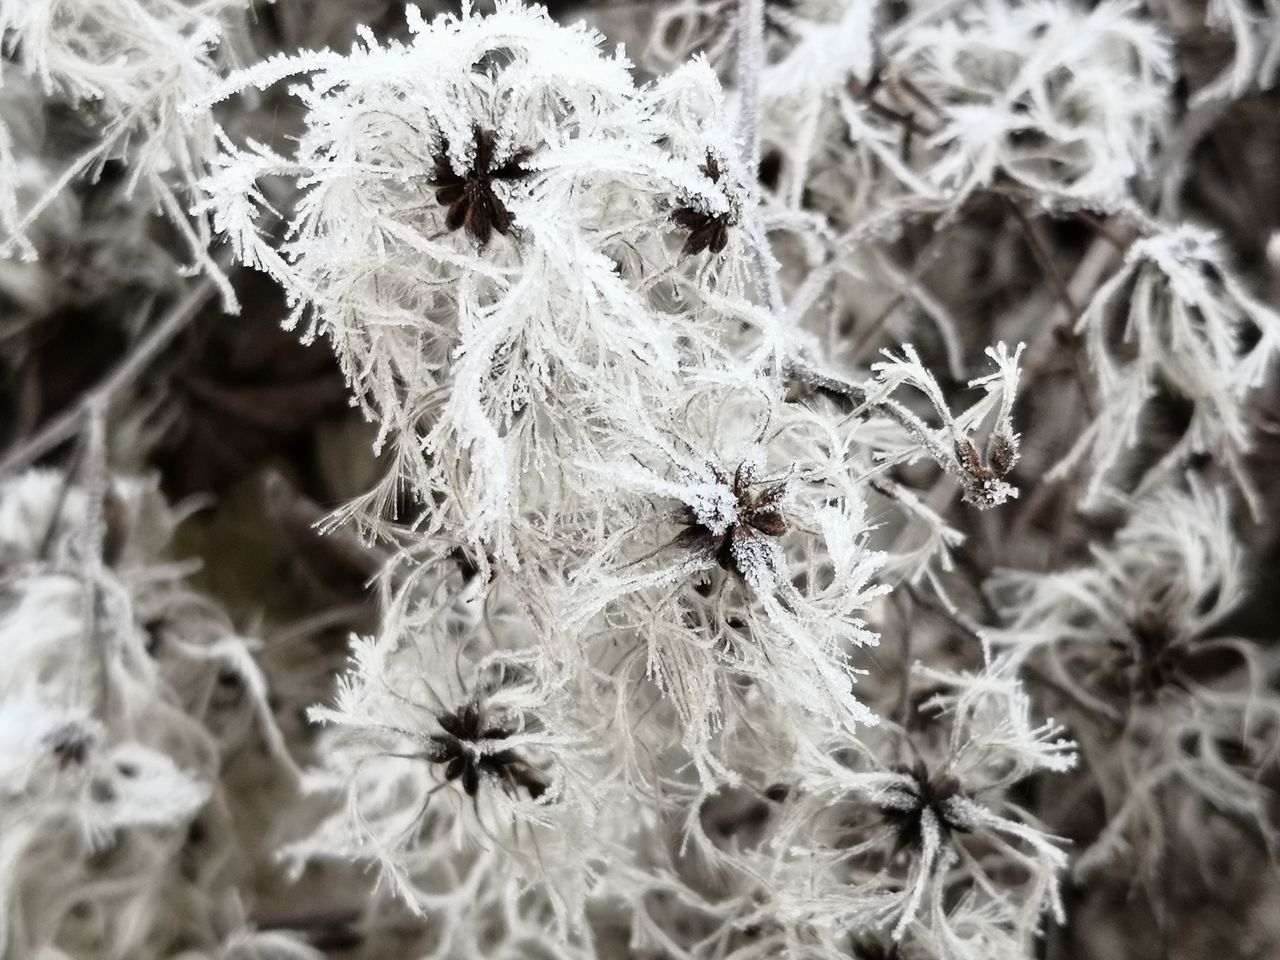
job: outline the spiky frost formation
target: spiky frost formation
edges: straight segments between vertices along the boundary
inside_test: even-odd
[[[312,710],[313,719],[333,726],[323,745],[328,769],[314,777],[311,788],[343,790],[346,810],[321,826],[316,834],[290,848],[296,859],[343,853],[376,861],[406,901],[423,912],[464,913],[448,923],[482,924],[477,905],[459,901],[447,878],[461,868],[479,885],[543,882],[539,909],[553,909],[565,928],[580,926],[591,865],[609,846],[605,839],[592,843],[597,810],[605,798],[598,759],[584,730],[575,727],[566,688],[550,685],[535,672],[528,627],[517,610],[491,596],[487,601],[427,603],[401,596],[406,608],[389,611],[385,633],[355,642],[351,665],[332,706]]]
[[[646,679],[670,696],[684,725],[684,743],[700,761],[725,709],[751,711],[750,700],[738,702],[748,680],[777,702],[820,712],[833,723],[850,726],[875,719],[854,696],[856,649],[877,640],[860,615],[882,589],[872,581],[884,558],[866,545],[868,527],[855,474],[857,453],[824,415],[715,386],[690,394],[681,418],[664,431],[654,428],[616,436],[617,460],[600,466],[594,489],[617,517],[605,516],[606,528],[620,532],[584,561],[574,578],[569,630],[585,629],[592,643],[634,648],[612,671],[619,678]]]
[[[1147,212],[1143,190],[1163,190],[1159,213],[1171,208],[1169,190],[1180,181],[1186,143],[1169,144],[1178,67],[1170,35],[1204,15],[1145,10],[1135,2],[1108,2],[1087,11],[1069,3],[973,3],[941,11],[911,8],[893,23],[871,4],[806,2],[767,8],[769,63],[761,80],[763,149],[776,166],[765,200],[768,220],[807,243],[811,269],[789,305],[821,338],[830,364],[866,362],[866,345],[838,334],[846,315],[892,342],[915,312],[945,356],[952,377],[961,372],[962,328],[1018,330],[1034,345],[1028,359],[1041,367],[1056,348],[1045,334],[1073,326],[1088,356],[1089,381],[1081,387],[1090,414],[1052,478],[1074,469],[1089,477],[1083,503],[1093,505],[1107,484],[1125,485],[1156,405],[1190,408],[1189,420],[1144,469],[1149,490],[1197,453],[1215,456],[1243,483],[1250,397],[1273,367],[1277,328],[1274,310],[1241,280],[1220,236],[1204,226],[1166,221]],[[970,221],[994,203],[1004,211],[1054,295],[1047,306],[1041,289],[1024,303],[993,303],[999,319],[967,295],[966,283],[989,271],[984,255],[962,252]],[[1263,63],[1274,69],[1274,44],[1250,35],[1247,24],[1269,23],[1274,14],[1215,4],[1207,16],[1238,39],[1235,63],[1191,99],[1202,102],[1251,88]],[[1123,263],[1113,267],[1098,248],[1076,263],[1048,264],[1044,218],[1081,216],[1109,215],[1116,232],[1100,232],[1094,247],[1113,246]],[[668,3],[657,18],[665,40],[695,42],[718,7]],[[915,235],[927,237],[914,263],[899,263],[892,247]],[[730,51],[711,48],[726,73]],[[1008,275],[1002,286],[1016,290],[1020,281]],[[931,238],[919,232],[919,223],[932,223]]]
[[[1051,721],[1033,728],[1028,697],[1017,681],[993,668],[971,676],[918,668],[917,676],[933,690],[911,727],[884,726],[857,748],[834,738],[825,744],[825,753],[798,764],[778,824],[772,873],[779,914],[801,930],[813,927],[834,951],[841,930],[873,935],[888,929],[888,940],[954,960],[987,950],[994,956],[1025,956],[1032,948],[1046,909],[1061,916],[1058,874],[1067,861],[1060,844],[1006,795],[1011,786],[1042,771],[1063,772],[1075,764],[1074,748]],[[1000,855],[988,859],[983,852],[994,847]]]
[[[1087,11],[1065,3],[970,3],[938,13],[921,9],[894,27],[874,3],[804,3],[768,5],[770,61],[761,78],[764,146],[781,157],[777,198],[785,208],[799,209],[805,189],[816,192],[841,226],[855,226],[859,215],[957,207],[976,191],[998,184],[1026,187],[1042,201],[1087,200],[1109,206],[1130,197],[1129,183],[1149,160],[1166,123],[1174,69],[1168,41],[1131,2],[1109,2]],[[665,40],[691,44],[657,59],[659,63],[675,62],[697,50],[699,27],[714,20],[715,4],[665,4],[656,24]],[[839,167],[827,170],[828,157],[843,155]],[[723,64],[731,50],[711,47]]]
[[[1037,726],[1029,717],[1029,698],[1019,683],[995,668],[965,675],[918,669],[917,676],[933,692],[919,716],[906,727],[887,721],[855,738],[833,733],[826,723],[761,726],[757,736],[737,738],[731,761],[744,777],[742,784],[701,790],[687,781],[668,784],[665,816],[656,826],[642,869],[620,860],[601,876],[601,891],[627,900],[632,916],[633,944],[684,958],[712,948],[737,958],[797,957],[816,958],[861,957],[876,944],[888,955],[966,958],[975,954],[1023,958],[1032,951],[1047,911],[1059,910],[1058,877],[1066,860],[1063,841],[1051,835],[1011,797],[1011,789],[1026,778],[1069,770],[1075,763],[1074,748],[1051,721]]]
[[[906,345],[900,358],[887,351],[887,360],[872,365],[878,380],[868,391],[868,403],[889,402],[895,419],[907,428],[907,442],[899,450],[879,453],[880,462],[902,462],[926,455],[959,481],[965,502],[981,508],[999,506],[1018,495],[1018,489],[1006,480],[1019,458],[1019,437],[1013,426],[1012,412],[1018,389],[1020,345],[1011,355],[1005,343],[985,351],[997,368],[995,372],[970,380],[969,387],[983,389],[982,399],[957,415],[952,414],[936,378],[924,367],[912,346]],[[939,428],[932,428],[890,398],[899,386],[912,386],[927,398],[941,424]],[[986,441],[978,439],[978,430],[988,430]]]
[[[1009,6],[989,2],[959,11],[955,17],[906,33],[894,56],[920,88],[922,97],[935,106],[937,119],[927,134],[927,144],[933,151],[925,168],[929,182],[948,190],[948,200],[960,200],[974,190],[992,184],[1000,174],[1042,198],[1077,198],[1110,205],[1129,197],[1129,183],[1149,160],[1167,118],[1167,97],[1174,70],[1166,39],[1143,18],[1137,2],[1107,2],[1087,11],[1066,3],[1040,2]]]
[[[302,798],[258,788],[293,776],[249,641],[162,556],[177,519],[153,488],[115,478],[103,495],[40,473],[0,480],[0,642],[14,668],[0,676],[0,859],[5,948],[19,956],[249,960],[317,955],[290,934],[248,929],[229,874],[268,855],[265,838],[234,829],[234,800],[265,791],[291,822],[285,852],[306,881],[350,859],[388,881],[359,922],[364,956],[868,960],[1020,960],[1050,952],[1064,869],[1087,898],[1106,867],[1149,886],[1179,850],[1211,866],[1227,833],[1275,851],[1269,794],[1277,723],[1269,648],[1236,635],[1251,589],[1237,489],[1259,508],[1249,447],[1273,416],[1264,393],[1280,330],[1237,235],[1182,221],[1182,205],[1218,220],[1229,186],[1185,189],[1205,137],[1234,98],[1270,87],[1278,65],[1275,3],[918,1],[762,0],[659,3],[642,57],[658,77],[646,84],[593,33],[512,2],[432,19],[410,9],[404,42],[378,40],[374,23],[350,52],[302,50],[221,78],[240,2],[0,2],[7,62],[0,98],[0,242],[27,253],[76,234],[79,199],[64,181],[108,158],[124,184],[112,200],[136,228],[157,201],[206,262],[205,217],[287,294],[293,324],[330,340],[385,453],[386,480],[335,517],[359,520],[382,569],[381,617],[322,708]],[[344,3],[278,4],[246,29],[274,47],[295,48],[287,20],[349,18]],[[55,157],[41,143],[58,104],[81,106],[92,142]],[[3,304],[41,300],[31,280],[0,265]],[[1202,26],[1234,42],[1199,63]],[[232,788],[227,770],[248,755],[253,788]],[[648,8],[594,4],[592,13],[644,19]],[[203,173],[202,200],[189,227],[186,186]],[[93,214],[85,230],[115,240],[114,219]],[[101,564],[88,537],[102,508]],[[270,119],[275,146],[248,139]]]
[[[719,93],[711,73],[695,64],[651,88],[636,88],[622,55],[602,56],[599,37],[581,28],[561,28],[536,9],[505,2],[486,18],[469,11],[426,23],[410,8],[410,43],[379,45],[371,38],[345,58],[324,51],[277,59],[235,75],[211,99],[301,73],[311,81],[293,89],[306,112],[307,130],[292,158],[272,157],[258,146],[228,147],[205,186],[218,228],[229,233],[243,259],[269,272],[286,288],[297,316],[331,339],[352,385],[392,449],[396,467],[386,490],[370,499],[376,514],[405,482],[421,504],[427,530],[447,525],[510,565],[523,560],[521,544],[536,536],[520,517],[536,475],[556,462],[571,483],[576,457],[595,440],[597,420],[618,415],[613,402],[619,391],[655,397],[674,389],[681,356],[699,358],[711,348],[715,331],[682,311],[654,305],[635,276],[638,264],[671,265],[675,252],[663,238],[686,240],[671,214],[678,197],[711,215],[727,209],[727,177],[712,182],[699,168],[707,156],[732,154],[713,124]],[[279,249],[261,237],[259,178],[275,174],[295,177],[304,188]],[[555,507],[556,486],[537,491]]]
[[[1251,442],[1245,402],[1251,390],[1262,384],[1280,346],[1280,314],[1252,295],[1232,272],[1218,237],[1206,229],[1183,226],[1136,240],[1126,253],[1125,264],[1098,291],[1078,320],[1097,382],[1100,405],[1098,417],[1067,455],[1058,472],[1087,461],[1089,499],[1095,496],[1123,456],[1137,444],[1146,407],[1157,397],[1189,406],[1188,424],[1161,461],[1144,476],[1138,490],[1151,489],[1190,455],[1209,454],[1220,460],[1238,482],[1244,483],[1242,456]]]

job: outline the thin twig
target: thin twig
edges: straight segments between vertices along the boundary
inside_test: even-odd
[[[755,191],[755,179],[759,165],[760,144],[759,125],[759,72],[764,62],[764,0],[738,0],[737,33],[737,53],[734,71],[734,82],[739,95],[738,134],[740,140],[741,158],[746,172],[751,179],[749,186],[754,197]]]
[[[857,357],[893,314],[908,298],[912,297],[914,290],[924,275],[936,262],[939,256],[945,251],[942,242],[948,234],[949,228],[945,227],[938,231],[928,240],[904,282],[898,284],[899,292],[871,323],[861,332],[851,348],[851,353]]]
[[[1086,303],[1109,273],[1116,258],[1117,250],[1104,238],[1099,237],[1093,241],[1080,260],[1069,285],[1072,291],[1072,302]],[[1038,336],[1028,345],[1022,375],[1030,381],[1058,354],[1061,324],[1056,321],[1044,324]]]
[[[1070,323],[1074,324],[1079,315],[1079,309],[1072,296],[1065,279],[1058,267],[1046,242],[1038,227],[1027,215],[1019,204],[1004,194],[999,194],[1000,198],[1013,215],[1027,240],[1035,257],[1040,263],[1057,295],[1066,308]]]
[[[1031,662],[1022,662],[1021,668],[1027,680],[1055,694],[1082,713],[1096,720],[1113,735],[1124,727],[1124,718],[1119,712],[1105,703],[1089,701],[1073,690],[1068,684],[1060,682]]]
[[[91,410],[100,409],[105,415],[111,403],[122,389],[132,385],[154,359],[190,321],[213,296],[218,288],[212,279],[204,277],[157,322],[137,343],[129,354],[97,385],[85,393],[77,404],[51,420],[37,434],[6,453],[0,463],[0,476],[23,468],[72,437],[82,428]]]
[[[1119,252],[1124,252],[1128,246],[1128,240],[1116,234],[1106,222],[1088,210],[1081,209],[1074,211],[1074,216],[1089,227],[1099,236],[1106,240]]]
[[[887,417],[905,429],[930,457],[948,473],[952,469],[945,452],[934,438],[928,425],[902,404],[891,398],[873,399],[864,387],[821,372],[799,359],[790,357],[784,369],[786,375],[821,392],[847,400],[853,404],[855,415],[873,410]]]
[[[912,662],[914,654],[913,633],[911,626],[904,618],[899,634],[900,638],[899,661],[900,676],[897,702],[895,708],[895,718],[899,724],[905,728],[910,725],[911,713],[911,694]],[[908,583],[908,595],[910,595],[910,584]]]
[[[742,214],[742,229],[750,249],[750,263],[754,280],[770,312],[780,321],[786,310],[778,277],[779,269],[758,216],[758,174],[760,162],[759,97],[759,72],[764,62],[764,0],[738,0],[737,34],[738,46],[735,67],[735,82],[739,95],[738,131],[745,184],[748,194]]]
[[[18,470],[79,433],[83,441],[78,466],[86,498],[81,535],[80,558],[83,586],[82,661],[89,669],[83,676],[81,695],[93,715],[103,717],[109,712],[111,699],[109,635],[103,630],[104,597],[103,584],[107,530],[105,512],[109,486],[106,427],[110,404],[121,390],[132,383],[213,295],[218,285],[207,277],[199,282],[155,324],[124,359],[96,386],[85,393],[78,403],[58,416],[35,435],[7,453],[0,465],[0,475]],[[59,495],[57,511],[61,510],[70,481]],[[51,540],[52,526],[45,539]]]
[[[84,455],[84,436],[82,432],[79,441],[73,451],[68,465],[60,482],[58,494],[41,538],[38,556],[43,560],[50,559],[58,528],[71,488],[74,474],[79,472],[82,459]]]
[[[85,698],[94,716],[105,716],[110,700],[109,665],[110,659],[102,629],[104,547],[106,538],[105,503],[109,485],[106,445],[106,420],[105,403],[94,397],[86,407],[83,483],[86,493],[81,561],[83,584],[83,639],[86,664],[91,664],[94,675]]]

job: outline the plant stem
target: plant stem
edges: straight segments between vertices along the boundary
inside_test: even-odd
[[[4,455],[0,463],[0,476],[24,468],[76,434],[92,411],[97,408],[105,416],[111,403],[119,392],[134,381],[212,297],[217,290],[214,281],[205,276],[189,290],[137,343],[129,354],[96,386],[90,389],[77,404],[51,420],[38,433]]]
[[[778,279],[778,264],[772,253],[758,215],[759,198],[758,177],[760,152],[759,91],[759,75],[764,63],[764,0],[739,0],[736,26],[738,45],[734,76],[739,96],[738,134],[744,182],[748,195],[742,214],[742,229],[750,249],[750,267],[759,292],[776,321],[780,322],[786,311]]]
[[[99,398],[91,397],[85,407],[86,414],[83,483],[87,494],[82,534],[83,630],[86,663],[92,665],[94,675],[85,698],[93,715],[103,717],[108,709],[110,692],[108,651],[101,635],[103,597],[102,580],[106,532],[105,503],[109,484],[106,445],[106,418],[105,403]]]
[[[743,165],[750,178],[749,187],[754,197],[756,190],[756,172],[759,166],[760,152],[759,93],[760,72],[764,62],[764,0],[738,0],[737,33],[737,54],[734,73],[734,83],[739,95],[738,133]]]

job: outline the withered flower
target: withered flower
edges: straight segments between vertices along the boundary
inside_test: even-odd
[[[928,813],[936,822],[940,841],[945,842],[952,832],[965,833],[972,831],[973,826],[961,811],[957,810],[953,801],[963,795],[959,781],[952,775],[932,776],[923,762],[918,761],[913,768],[899,767],[895,771],[903,776],[903,782],[887,794],[876,807],[887,823],[896,833],[895,853],[908,849],[921,849],[925,842],[924,818]]]
[[[755,481],[755,468],[750,462],[742,462],[735,471],[731,481],[718,467],[710,467],[715,481],[731,491],[734,504],[734,515],[722,529],[692,507],[685,506],[682,517],[684,528],[680,538],[687,544],[704,546],[711,551],[722,568],[747,576],[749,571],[743,568],[745,557],[768,556],[772,551],[766,542],[781,536],[789,529],[780,508],[787,490],[785,482],[773,483],[756,492],[751,491]]]
[[[1167,622],[1169,618],[1157,610],[1150,610],[1137,617],[1129,626],[1129,634],[1121,638],[1110,638],[1107,644],[1116,652],[1104,682],[1140,703],[1149,704],[1155,702],[1162,690],[1173,689],[1189,692],[1186,669],[1191,657],[1190,647],[1196,638],[1187,636]]]
[[[519,150],[504,162],[495,166],[495,134],[473,124],[474,155],[470,170],[460,173],[455,170],[448,156],[448,142],[442,138],[441,148],[435,159],[435,169],[429,182],[434,188],[437,202],[450,205],[446,217],[446,228],[452,232],[464,227],[477,241],[482,248],[488,244],[494,230],[503,235],[508,235],[514,223],[512,215],[494,191],[494,180],[511,181],[527,177],[531,172],[523,165],[532,153],[530,149]]]
[[[965,437],[956,439],[954,450],[965,501],[981,506],[999,505],[1009,496],[1012,489],[1005,479],[1017,462],[1019,454],[1017,437],[1008,431],[997,429],[992,435],[987,445],[985,456],[980,455],[972,441]]]
[[[672,213],[672,220],[690,232],[682,248],[682,255],[692,256],[709,249],[713,255],[721,252],[727,244],[729,229],[736,224],[736,217],[731,210],[719,213],[709,213],[695,205],[685,204],[676,208]],[[714,183],[719,183],[723,174],[719,160],[708,150],[705,162],[699,167],[704,175]]]
[[[507,740],[516,730],[500,721],[490,721],[479,701],[472,700],[453,712],[442,713],[436,718],[444,733],[431,737],[426,757],[431,763],[444,764],[446,781],[461,780],[464,790],[468,796],[476,796],[484,777],[496,782],[507,792],[512,793],[523,787],[534,800],[540,798],[548,788],[546,779],[513,749],[486,749],[486,742]]]
[[[92,732],[79,723],[69,722],[50,732],[45,738],[45,742],[56,759],[60,769],[82,766],[96,739]]]

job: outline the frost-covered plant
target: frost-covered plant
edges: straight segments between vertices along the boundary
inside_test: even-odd
[[[1249,292],[1227,266],[1219,239],[1207,230],[1185,226],[1136,240],[1126,252],[1125,265],[1101,286],[1078,320],[1097,385],[1099,408],[1096,418],[1056,469],[1063,470],[1087,458],[1091,479],[1086,497],[1091,499],[1124,454],[1138,444],[1144,411],[1157,395],[1189,407],[1186,423],[1173,445],[1143,479],[1140,489],[1148,488],[1193,454],[1211,454],[1245,485],[1241,458],[1251,442],[1245,402],[1248,392],[1262,384],[1280,342],[1280,315]]]
[[[237,928],[224,926],[238,876],[231,858],[253,852],[262,835],[236,837],[228,818],[231,800],[220,783],[229,759],[248,742],[262,740],[270,746],[259,763],[264,782],[288,792],[293,770],[266,703],[266,684],[245,640],[234,633],[222,612],[183,583],[183,569],[163,557],[177,518],[150,481],[120,477],[109,484],[105,565],[90,582],[82,576],[86,507],[93,494],[54,471],[32,471],[0,482],[0,639],[8,665],[0,684],[0,764],[6,772],[1,800],[7,825],[0,846],[0,950],[7,956],[102,957],[167,955],[179,943],[214,946]]]
[[[1273,669],[1266,649],[1233,632],[1228,621],[1251,590],[1225,492],[1194,483],[1189,489],[1166,488],[1136,503],[1110,546],[1093,546],[1090,565],[1037,575],[1008,571],[993,581],[992,590],[1007,626],[990,634],[1008,663],[1040,663],[1066,697],[1085,760],[1107,811],[1105,825],[1078,860],[1074,869],[1083,876],[1118,858],[1151,881],[1168,842],[1200,843],[1193,824],[1207,810],[1252,824],[1274,849],[1276,833],[1267,792],[1249,771],[1274,764],[1274,742],[1280,707],[1267,683]]]
[[[399,600],[412,606],[387,616],[396,631],[356,643],[350,669],[331,708],[315,708],[312,717],[333,727],[324,744],[329,771],[317,778],[311,789],[335,788],[346,793],[345,809],[291,851],[295,857],[341,853],[378,860],[402,896],[418,909],[428,911],[456,895],[457,870],[466,869],[478,884],[544,880],[546,896],[534,910],[553,908],[562,918],[580,915],[593,846],[574,834],[590,830],[601,798],[593,778],[594,759],[584,732],[573,728],[565,690],[552,687],[536,673],[520,612],[491,598],[483,604],[413,602],[407,593]]]
[[[381,630],[360,641],[333,705],[313,714],[330,725],[312,787],[340,792],[346,809],[291,848],[300,865],[335,854],[376,861],[400,898],[438,924],[427,945],[430,956],[464,955],[486,940],[510,950],[540,922],[536,942],[552,950],[590,950],[605,904],[628,904],[618,918],[634,941],[693,956],[679,912],[647,902],[651,892],[698,900],[685,856],[720,862],[721,879],[742,872],[698,823],[700,812],[791,753],[826,770],[825,751],[868,750],[860,739],[881,717],[856,695],[864,649],[878,641],[869,610],[900,578],[916,581],[947,568],[958,534],[890,472],[927,462],[974,508],[997,507],[1016,496],[1018,350],[989,349],[997,370],[968,383],[978,398],[960,409],[911,347],[856,375],[828,367],[820,343],[791,317],[714,73],[698,60],[641,87],[620,54],[606,59],[586,29],[559,27],[538,9],[501,2],[493,13],[423,18],[410,7],[408,41],[380,43],[368,32],[349,54],[304,51],[237,72],[188,109],[293,77],[306,128],[292,157],[229,141],[204,187],[207,207],[243,261],[272,275],[291,298],[292,321],[329,338],[366,415],[378,422],[391,467],[385,483],[342,513],[402,549],[386,568]],[[1012,943],[1029,944],[1063,855],[1020,819],[966,800],[964,822],[988,828],[1025,891],[994,894],[1002,869],[977,869],[972,883],[999,905],[1024,896],[1014,919],[991,920]],[[867,927],[891,915],[901,938],[945,859],[930,833],[925,867],[905,889],[894,882]],[[1010,749],[1034,756],[1044,730],[1031,730],[1020,693],[982,711]],[[885,556],[867,510],[873,497],[901,528],[925,527],[925,544]],[[270,209],[262,183],[281,176],[299,187],[288,208]],[[653,853],[683,821],[684,837],[670,877]],[[780,893],[769,922],[795,924],[788,893]],[[956,673],[957,704],[987,680]],[[744,900],[708,909],[745,924]],[[505,899],[502,925],[489,906]]]
[[[1215,101],[1238,99],[1256,91],[1273,89],[1280,64],[1280,11],[1274,3],[1268,2],[1250,6],[1235,0],[1211,0],[1203,8],[1184,10],[1175,5],[1169,10],[1157,10],[1171,21],[1171,27],[1179,33],[1193,33],[1203,24],[1215,32],[1230,36],[1233,48],[1230,59],[1217,77],[1196,91],[1193,101],[1196,106],[1213,105]]]
[[[818,193],[841,226],[855,225],[855,213],[954,209],[980,189],[1016,186],[1030,190],[1040,203],[1085,202],[1111,206],[1130,198],[1130,182],[1150,160],[1166,121],[1174,68],[1167,41],[1131,2],[1109,2],[1087,11],[1068,3],[971,3],[937,13],[923,11],[890,28],[874,3],[854,2],[844,4],[806,3],[769,13],[778,28],[767,33],[771,61],[761,76],[765,147],[780,158],[777,199],[787,210],[800,208],[805,190]],[[708,16],[711,6],[671,5],[665,15],[687,23],[689,6]]]
[[[824,753],[798,766],[796,783],[788,792],[775,840],[778,860],[769,879],[779,886],[780,915],[824,930],[823,937],[835,939],[845,931],[888,933],[893,942],[913,943],[941,958],[964,958],[976,952],[992,956],[1025,956],[1031,949],[1046,908],[1062,915],[1057,875],[1067,860],[1058,842],[1007,796],[1010,787],[1039,772],[1065,772],[1075,764],[1074,748],[1051,721],[1033,728],[1027,694],[1008,674],[992,669],[971,676],[917,666],[917,675],[931,690],[915,723],[906,728],[885,723],[867,743],[855,746],[838,738],[826,742]]]
[[[298,682],[271,697],[251,641],[167,554],[181,518],[150,485],[105,475],[104,434],[136,374],[200,347],[201,336],[175,338],[212,286],[206,279],[137,342],[136,352],[69,411],[44,423],[37,364],[16,356],[17,465],[82,434],[67,474],[36,472],[0,478],[0,638],[15,667],[0,678],[0,764],[7,769],[0,897],[10,950],[52,958],[313,958],[322,946],[360,956],[722,960],[1028,957],[1063,952],[1059,927],[1105,876],[1151,878],[1187,848],[1202,866],[1220,861],[1201,822],[1270,851],[1274,668],[1264,639],[1245,639],[1251,516],[1265,515],[1271,363],[1280,334],[1257,249],[1223,226],[1231,185],[1195,182],[1226,100],[1270,83],[1273,44],[1250,32],[1271,14],[1215,2],[1205,10],[1138,2],[692,0],[586,10],[626,51],[572,17],[511,1],[380,19],[353,1],[284,0],[250,11],[233,0],[0,3],[6,48],[0,217],[14,252],[57,247],[60,236],[113,237],[114,216],[171,247],[157,203],[212,269],[211,241],[266,278],[229,274],[255,313],[277,310],[263,283],[284,292],[284,325],[331,347],[356,409],[376,433],[378,483],[359,483],[312,538],[315,503],[267,500],[291,521],[282,567],[332,550],[376,598],[338,668],[350,607],[311,611],[284,654]],[[264,422],[296,396],[286,384],[228,395],[179,370],[174,386]],[[0,290],[21,331],[41,315],[39,281],[0,263]],[[274,461],[308,487],[316,460],[349,446],[320,436]],[[294,875],[282,915],[257,899],[278,853]],[[1190,24],[1206,21],[1234,35],[1236,49],[1198,56]],[[350,49],[307,49],[344,22],[357,36]],[[271,51],[256,65],[232,69],[240,42]],[[287,707],[334,686],[302,719]],[[126,431],[112,430],[116,460],[132,459]],[[85,144],[64,144],[68,103]],[[93,185],[99,164],[127,190]],[[378,888],[344,882],[367,867]]]
[[[877,641],[860,614],[882,589],[872,582],[883,557],[866,545],[867,528],[854,451],[826,416],[768,397],[712,386],[689,394],[680,418],[661,431],[649,422],[614,438],[618,460],[602,465],[595,486],[601,501],[614,504],[603,520],[612,534],[580,567],[568,603],[570,631],[585,629],[587,640],[617,648],[620,639],[633,651],[612,666],[613,676],[653,682],[672,699],[684,726],[684,742],[700,765],[727,699],[746,682],[768,691],[772,700],[821,713],[835,724],[849,727],[873,719],[852,690],[858,647]]]
[[[909,32],[895,58],[940,119],[926,142],[939,152],[928,174],[931,180],[963,197],[975,189],[991,185],[999,175],[1034,192],[1041,199],[1073,197],[1107,205],[1129,195],[1129,183],[1150,158],[1165,117],[1168,86],[1174,73],[1166,40],[1140,17],[1137,3],[1110,2],[1085,11],[1064,3],[1042,2],[1007,6],[995,3],[980,4],[936,25]]]
[[[447,526],[511,565],[521,561],[520,543],[538,534],[522,528],[521,511],[537,473],[551,466],[571,472],[621,390],[654,396],[675,388],[680,353],[709,351],[714,332],[684,313],[654,305],[632,275],[640,262],[659,275],[673,270],[674,253],[662,241],[683,231],[671,213],[677,204],[714,213],[730,202],[699,166],[725,162],[729,144],[711,124],[719,92],[709,71],[694,65],[653,88],[636,88],[622,56],[604,57],[589,31],[561,28],[540,12],[503,3],[492,16],[443,17],[427,25],[410,7],[411,41],[380,46],[370,35],[348,57],[324,52],[269,61],[232,77],[209,100],[304,73],[310,84],[293,88],[306,112],[307,131],[292,158],[275,157],[258,145],[229,146],[205,188],[217,228],[228,233],[244,261],[269,271],[287,291],[297,317],[330,337],[355,392],[378,422],[396,465],[379,507],[406,481],[420,503],[427,531]],[[263,237],[261,178],[292,176],[303,187],[280,250]]]
[[[180,116],[179,107],[215,81],[229,56],[220,44],[243,16],[247,5],[241,0],[189,3],[182,0],[7,0],[0,4],[0,47],[5,51],[8,71],[19,70],[34,79],[49,102],[75,106],[88,123],[90,145],[56,174],[34,174],[42,158],[19,153],[5,116],[0,116],[0,251],[16,250],[29,258],[37,252],[27,233],[42,211],[75,179],[85,175],[96,178],[108,161],[120,162],[126,170],[128,192],[140,191],[142,204],[159,209],[186,238],[191,256],[214,278],[222,278],[207,252],[212,239],[206,220],[190,218],[191,192],[215,146],[212,116]],[[235,302],[228,283],[222,288],[229,304]]]

